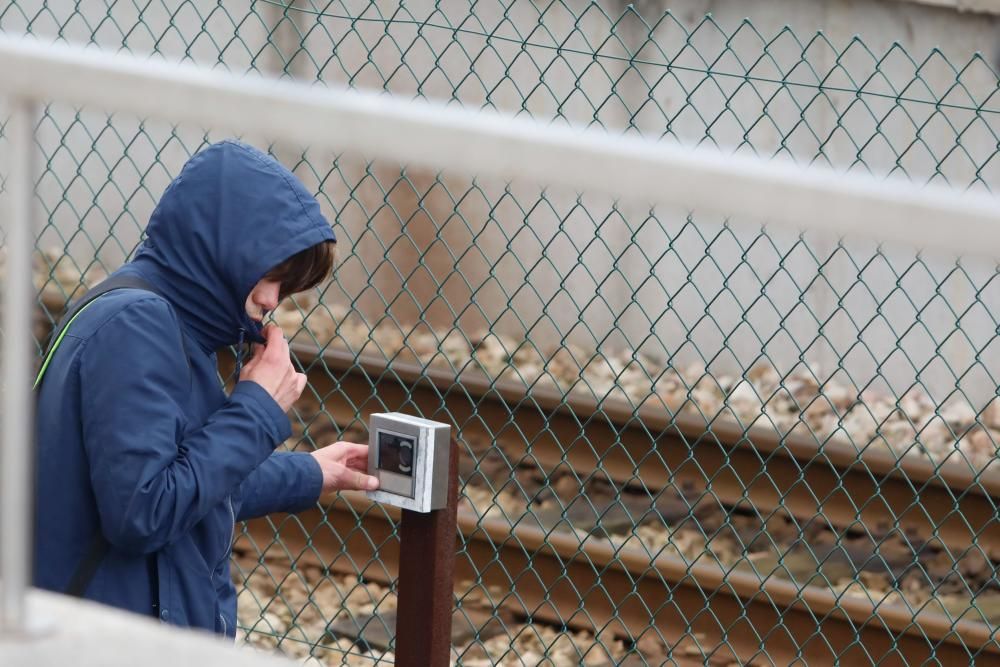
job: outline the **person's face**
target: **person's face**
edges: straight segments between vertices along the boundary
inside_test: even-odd
[[[261,323],[267,313],[274,310],[277,306],[279,301],[280,287],[280,282],[275,280],[264,278],[258,282],[248,296],[245,304],[246,312],[251,319]]]

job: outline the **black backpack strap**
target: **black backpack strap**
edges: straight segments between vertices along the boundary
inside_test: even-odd
[[[155,288],[143,279],[129,275],[115,275],[102,282],[87,292],[71,306],[61,319],[59,325],[50,338],[43,363],[35,382],[35,389],[39,386],[50,361],[73,320],[89,305],[101,296],[114,290],[130,288],[144,290],[159,294]],[[83,597],[97,570],[110,549],[110,545],[99,528],[93,536],[84,555],[73,574],[64,592],[67,595],[79,598]]]
[[[71,322],[78,314],[99,297],[111,291],[128,288],[145,290],[156,294],[160,294],[158,290],[145,280],[136,276],[126,274],[124,275],[114,275],[103,281],[89,290],[78,300],[72,304],[64,314],[56,328],[50,336],[44,360],[48,361]]]

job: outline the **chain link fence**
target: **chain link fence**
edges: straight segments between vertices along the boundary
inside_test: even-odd
[[[952,664],[997,658],[1000,615],[997,445],[1000,429],[997,265],[856,241],[748,228],[690,211],[657,209],[554,188],[528,187],[270,144],[269,149],[315,191],[340,240],[341,260],[332,283],[287,303],[275,314],[311,383],[294,411],[295,435],[285,446],[307,451],[339,439],[367,441],[367,414],[396,409],[451,423],[462,454],[453,656],[465,665],[825,664],[849,659],[880,664]],[[726,4],[715,16],[643,2],[439,1],[50,2],[18,0],[0,8],[0,29],[226,68],[433,99],[724,149],[975,189],[995,188],[1000,124],[997,74],[987,57],[830,36],[783,26],[790,3],[752,3],[751,21]],[[238,527],[233,551],[242,640],[324,664],[392,664],[399,515],[343,493],[296,517],[273,517]],[[43,227],[37,239],[38,345],[69,300],[128,258],[159,195],[190,154],[224,134],[51,104],[36,127],[45,168],[37,184]],[[976,18],[955,16],[954,24],[978,36]],[[920,12],[895,2],[900,17]]]

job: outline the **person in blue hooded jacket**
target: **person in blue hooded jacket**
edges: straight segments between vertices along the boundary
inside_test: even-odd
[[[77,595],[179,625],[236,636],[236,595],[228,566],[235,522],[276,512],[296,512],[311,507],[323,493],[338,489],[374,489],[378,480],[366,475],[367,445],[340,442],[309,453],[273,452],[292,433],[286,412],[304,389],[306,377],[296,372],[280,329],[261,322],[285,295],[317,285],[332,269],[335,238],[315,199],[293,174],[267,155],[245,144],[228,141],[211,145],[191,158],[163,195],[148,223],[146,238],[133,260],[111,275],[137,277],[152,289],[116,289],[97,298],[73,321],[47,367],[38,395],[38,442],[34,577],[38,587],[65,593],[87,562],[91,570]],[[229,396],[218,381],[216,350],[246,341],[258,343],[254,357],[243,367]]]

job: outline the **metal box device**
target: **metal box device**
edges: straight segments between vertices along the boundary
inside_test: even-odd
[[[400,413],[376,413],[371,416],[369,427],[370,435],[368,465],[368,473],[379,478],[380,490],[367,492],[367,496],[375,501],[419,512],[428,512],[445,507],[447,503],[450,439],[450,425]]]

